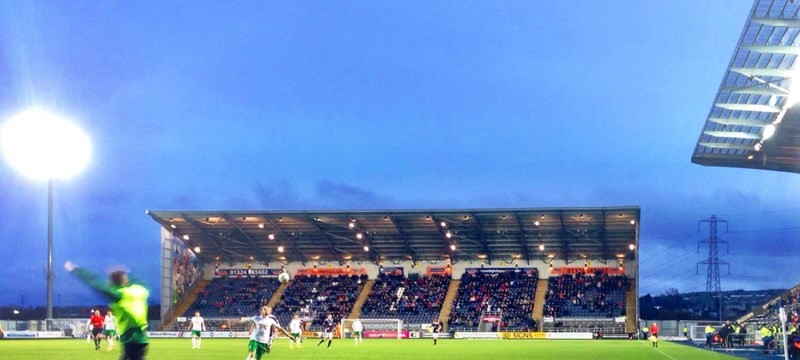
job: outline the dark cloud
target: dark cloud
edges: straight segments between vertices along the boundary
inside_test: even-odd
[[[331,180],[320,180],[316,186],[316,193],[322,205],[326,208],[357,209],[367,209],[390,208],[397,204],[390,197],[377,194],[372,191],[356,186],[340,182],[336,182]]]
[[[261,209],[276,210],[296,210],[306,208],[310,205],[308,201],[304,200],[295,187],[286,179],[282,179],[266,184],[260,184],[254,187],[254,201]]]

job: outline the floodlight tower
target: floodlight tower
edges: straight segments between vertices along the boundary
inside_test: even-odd
[[[727,233],[727,221],[712,215],[710,218],[701,220],[699,225],[705,223],[709,223],[709,239],[698,242],[698,253],[701,244],[708,243],[708,259],[702,261],[697,264],[698,274],[700,265],[707,265],[706,303],[711,303],[712,294],[716,293],[718,301],[720,322],[723,317],[722,310],[722,299],[719,267],[722,265],[728,267],[728,273],[730,273],[730,264],[719,259],[719,244],[725,244],[727,251],[728,242],[723,240],[718,237],[718,227],[720,223],[725,223]]]
[[[65,179],[75,176],[88,165],[91,155],[91,146],[88,136],[79,128],[67,120],[39,109],[29,109],[11,117],[0,129],[0,145],[9,164],[27,177],[37,180],[48,180],[48,209],[47,234],[48,248],[46,272],[47,282],[47,295],[46,299],[47,319],[52,319],[53,313],[53,185],[53,179]]]

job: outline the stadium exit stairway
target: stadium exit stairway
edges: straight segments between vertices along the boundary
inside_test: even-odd
[[[539,279],[537,285],[536,290],[534,296],[534,303],[532,311],[532,318],[541,326],[543,323],[543,310],[545,302],[545,298],[547,291],[548,285],[548,279]]]
[[[280,301],[281,298],[283,293],[284,293],[290,282],[286,282],[288,283],[282,284],[279,287],[272,296],[269,302],[268,301],[268,306],[274,308],[276,304]]]
[[[636,283],[637,279],[629,279],[630,283],[630,287],[626,293],[626,333],[635,333],[638,331],[636,303],[637,302]]]
[[[364,285],[356,301],[353,306],[348,318],[353,319],[360,317],[361,313],[361,309],[363,305],[366,301],[374,285],[375,280],[367,280]]]
[[[442,307],[439,317],[441,324],[447,324],[453,305],[455,299],[460,285],[460,280],[452,279],[449,287],[444,301]]]
[[[163,328],[168,325],[171,325],[176,319],[184,314],[191,306],[196,301],[199,294],[201,292],[205,289],[209,282],[208,280],[200,280],[190,291],[180,304],[176,307],[175,307],[173,312],[169,314],[167,319],[162,319],[161,326]]]

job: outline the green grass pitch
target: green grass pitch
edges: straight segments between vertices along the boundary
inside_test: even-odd
[[[336,339],[330,349],[315,346],[318,340],[306,339],[301,349],[289,350],[287,339],[277,339],[270,354],[266,354],[263,359],[376,359],[380,360],[409,359],[417,360],[426,359],[446,360],[467,359],[492,359],[496,360],[525,359],[584,360],[597,359],[610,360],[640,359],[667,360],[690,359],[736,359],[734,357],[662,340],[658,348],[652,348],[649,342],[625,340],[466,340],[442,340],[434,347],[431,340],[366,340],[356,347],[350,339]],[[64,360],[119,359],[120,355],[119,346],[108,352],[104,341],[101,350],[94,350],[93,345],[79,339],[67,340],[0,340],[0,359],[7,360],[57,359]],[[219,359],[244,360],[247,354],[247,339],[204,339],[200,350],[191,349],[191,339],[151,339],[147,360],[215,360]]]

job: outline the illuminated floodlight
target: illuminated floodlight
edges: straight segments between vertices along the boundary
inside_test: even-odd
[[[762,137],[765,141],[766,140],[770,139],[775,133],[776,129],[776,127],[774,124],[770,124],[763,128]]]
[[[4,156],[11,165],[27,177],[40,180],[49,179],[67,179],[75,176],[88,166],[91,156],[91,146],[88,135],[68,120],[38,109],[24,111],[10,118],[0,129],[0,143]]]

